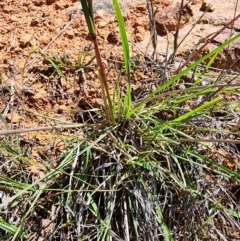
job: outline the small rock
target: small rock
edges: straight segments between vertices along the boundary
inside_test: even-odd
[[[143,35],[145,31],[143,27],[142,26],[138,26],[138,27],[134,29],[134,33],[136,34],[139,33]]]
[[[138,42],[144,41],[143,40],[143,35],[140,33],[136,33],[135,37],[135,41]]]
[[[34,19],[31,20],[30,26],[33,27],[37,26],[39,22],[38,21],[38,20],[34,18]]]
[[[8,5],[7,5],[3,7],[3,12],[7,13],[11,13],[13,11],[13,7],[12,7]]]
[[[134,29],[135,28],[140,26],[146,28],[144,29],[148,29],[149,25],[149,22],[147,16],[141,16],[143,17],[138,17],[135,21],[133,25]]]
[[[50,5],[56,2],[58,0],[48,0],[46,1],[48,6],[49,5]]]
[[[46,4],[46,0],[33,0],[33,4],[36,6],[40,6]]]
[[[156,30],[159,35],[166,35],[167,33],[167,31],[176,31],[176,29],[178,25],[178,20],[180,12],[180,5],[178,2],[177,4],[173,6],[169,6],[157,13],[155,17],[156,26]],[[182,27],[187,23],[189,22],[191,16],[193,16],[193,12],[192,11],[188,5],[185,5],[185,6],[182,11],[181,21],[180,23],[180,27]]]
[[[201,8],[200,6],[200,11],[207,12],[213,12],[214,10],[212,4],[212,3],[213,2],[204,0],[202,3]]]
[[[137,6],[136,5],[136,10],[140,12],[142,12],[146,11],[146,7],[145,4],[141,4]]]
[[[30,34],[26,34],[22,35],[19,41],[20,45],[21,48],[25,48],[28,44],[30,41],[32,37]]]
[[[41,36],[40,43],[44,45],[47,45],[50,41],[51,39],[49,35],[45,34]]]
[[[73,39],[74,37],[74,31],[70,29],[68,30],[66,30],[65,35],[66,36],[70,39]]]
[[[69,7],[69,5],[63,2],[56,2],[54,6],[56,10],[61,10]]]
[[[12,123],[16,124],[17,123],[21,120],[21,116],[17,113],[9,113],[6,115],[6,119],[8,123]]]
[[[107,41],[112,44],[117,44],[119,42],[119,38],[116,33],[110,32],[112,33],[109,33],[107,37]]]
[[[140,26],[138,26],[138,27],[134,29],[135,36],[135,40],[136,42],[140,42],[143,41],[144,37],[143,37],[145,32],[144,28]]]
[[[11,21],[14,22],[19,22],[19,20],[16,16],[12,15],[10,18]]]
[[[65,111],[69,109],[64,105],[59,105],[57,109],[58,109],[57,112],[59,114],[61,114]]]

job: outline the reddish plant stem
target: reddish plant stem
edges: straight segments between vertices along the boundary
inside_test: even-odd
[[[97,41],[97,37],[95,35],[93,39],[92,37],[93,44],[94,42],[94,47],[96,56],[97,64],[99,68],[99,74],[101,79],[100,82],[102,86],[103,98],[105,109],[106,118],[109,122],[110,121],[109,110],[109,104],[111,103],[108,103],[109,99],[108,100],[109,96],[107,96],[107,92],[108,88],[107,80],[104,67],[103,64],[99,49]]]

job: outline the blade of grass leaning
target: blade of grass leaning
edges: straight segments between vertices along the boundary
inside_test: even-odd
[[[187,188],[187,182],[185,177],[184,172],[181,166],[179,159],[174,155],[172,155],[172,158],[175,163],[177,166],[180,173],[180,177],[181,175],[183,185]],[[171,145],[166,144],[168,145],[168,150],[169,148],[170,153],[174,153],[174,151],[171,146]]]
[[[215,105],[216,104],[221,101],[221,97],[218,97],[214,99],[190,111],[185,114],[180,116],[172,121],[173,123],[180,122],[187,120],[196,114],[202,113],[200,112],[203,111],[203,110]]]
[[[239,173],[228,168],[208,158],[193,151],[187,149],[186,154],[190,154],[189,155],[199,159],[200,160],[204,161],[209,164],[215,167],[217,169],[213,171],[219,174],[228,178],[232,178],[238,181],[239,183],[240,179],[240,175]]]
[[[240,212],[236,212],[230,209],[225,209],[224,207],[224,211],[229,215],[236,218],[240,219]]]
[[[217,200],[217,202],[212,203],[211,207],[211,211],[210,211],[208,216],[207,217],[205,222],[202,228],[202,229],[206,231],[204,232],[207,232],[210,222],[213,220],[213,216],[214,217],[216,212],[218,212],[219,206],[220,202],[221,204],[222,199],[218,199],[220,200]]]
[[[128,41],[125,27],[124,22],[119,4],[117,0],[112,0],[116,16],[118,23],[119,30],[120,34],[122,47],[123,51],[124,62],[125,68],[126,73],[128,82],[127,89],[127,94],[124,98],[124,102],[126,106],[127,110],[127,112],[129,112],[131,108],[131,86],[130,67],[130,58]]]
[[[0,142],[0,147],[4,148],[7,152],[8,153],[14,155],[18,155],[19,153],[8,145],[1,141]]]
[[[221,50],[217,51],[216,52],[210,59],[206,65],[205,68],[199,75],[195,82],[195,84],[199,83],[204,76],[207,72],[211,66],[214,62],[216,58],[220,52]]]
[[[15,234],[18,229],[16,226],[7,222],[1,218],[0,221],[0,230],[3,230],[8,233]],[[18,237],[20,237],[24,239],[27,239],[27,234],[24,232],[19,232],[18,235]]]
[[[237,35],[231,39],[225,42],[221,45],[212,51],[197,60],[192,64],[184,70],[175,76],[174,76],[159,87],[154,91],[152,92],[130,111],[126,117],[127,119],[131,117],[137,111],[142,108],[144,104],[145,104],[154,96],[167,88],[182,77],[183,76],[188,74],[189,72],[190,71],[197,66],[202,62],[206,60],[212,56],[216,53],[218,53],[227,46],[233,42],[240,38],[240,34]]]

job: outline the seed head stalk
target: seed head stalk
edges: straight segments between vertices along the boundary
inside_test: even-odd
[[[99,74],[99,78],[100,80],[103,98],[105,111],[107,122],[115,122],[112,103],[109,92],[106,75],[99,49],[97,39],[97,35],[96,33],[94,21],[93,14],[92,0],[80,0],[82,5],[83,10],[86,22],[88,26],[89,33],[91,40],[93,43],[97,62]]]

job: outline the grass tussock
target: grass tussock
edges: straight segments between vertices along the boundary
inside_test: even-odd
[[[75,68],[68,61],[66,56],[62,59],[56,56],[42,56],[49,68],[40,74],[45,82],[51,81],[53,76],[62,76],[80,69],[82,77],[87,78],[88,68],[92,71],[98,70],[103,101],[101,107],[95,107],[85,103],[79,113],[75,113],[75,120],[78,124],[58,122],[58,126],[49,127],[51,138],[61,139],[64,144],[61,149],[56,146],[40,151],[42,160],[39,164],[30,155],[33,147],[30,143],[24,144],[18,132],[12,135],[6,129],[1,132],[3,136],[0,141],[0,199],[0,240],[100,240],[104,241],[157,240],[238,240],[240,214],[239,205],[240,196],[239,151],[239,125],[235,122],[239,113],[239,105],[236,100],[239,96],[239,77],[228,69],[218,73],[210,67],[222,50],[238,39],[239,35],[233,37],[194,62],[186,62],[183,68],[176,72],[162,73],[160,80],[154,77],[149,81],[155,85],[145,85],[133,90],[131,83],[131,74],[146,70],[150,73],[159,71],[157,62],[151,57],[139,59],[137,65],[135,60],[130,58],[127,38],[121,13],[117,0],[113,0],[113,5],[119,25],[123,50],[123,66],[121,74],[125,71],[126,86],[123,94],[121,82],[117,80],[114,89],[110,94],[97,42],[97,37],[95,29],[91,1],[81,0],[83,9],[95,51],[97,62],[93,64],[94,58],[78,59]],[[38,168],[38,175],[33,175],[29,168],[34,161]],[[42,127],[31,131],[48,130]],[[64,130],[69,130],[69,135],[65,134]]]

